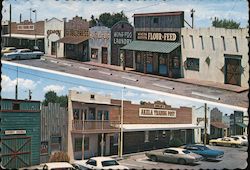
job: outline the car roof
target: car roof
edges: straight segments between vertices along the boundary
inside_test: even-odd
[[[49,169],[58,168],[73,168],[73,167],[70,163],[66,162],[49,162],[51,163],[45,163],[40,165],[42,166],[47,165]]]
[[[170,150],[168,149],[179,151],[181,151],[181,152],[187,149],[179,148],[177,148],[171,147],[164,150]]]
[[[90,159],[102,161],[112,160],[116,160],[110,157],[103,157],[99,156],[101,157],[94,157],[90,158]]]

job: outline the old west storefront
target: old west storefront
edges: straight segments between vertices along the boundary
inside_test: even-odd
[[[80,61],[87,61],[89,60],[88,51],[89,28],[89,24],[87,20],[77,16],[67,22],[65,22],[64,37],[58,40],[57,42],[60,43],[64,43],[64,57]]]
[[[190,143],[194,143],[194,129],[198,128],[198,126],[192,124],[192,108],[185,107],[175,108],[168,105],[164,102],[157,101],[153,103],[141,102],[141,104],[134,104],[129,101],[124,101],[123,107],[124,105],[123,130],[124,134],[123,141],[123,148],[124,154],[129,153],[162,148],[169,146],[170,140],[176,138],[180,139],[183,144]],[[113,119],[118,118],[120,114],[118,110],[112,110],[111,116]],[[121,100],[115,100],[111,99],[113,104],[121,104]]]
[[[36,46],[40,49],[38,50],[44,51],[44,21],[38,21],[34,23],[32,21],[24,20],[19,23],[13,22],[11,24],[10,32],[7,34],[2,35],[3,46],[12,46],[18,48],[25,48],[34,49],[35,45]]]
[[[180,35],[181,27],[184,27],[184,12],[165,12],[161,13],[156,13],[134,14],[135,33],[135,40],[129,44],[120,49],[134,51],[135,63],[135,69],[140,72],[160,75],[168,77],[172,77],[176,78],[181,77],[181,56],[180,39]]]
[[[103,26],[96,26],[89,29],[90,33],[89,46],[89,55],[90,61],[100,63],[106,64],[110,64],[111,62],[111,40],[110,42],[111,34],[111,29]]]
[[[111,64],[120,66],[121,65],[124,63],[126,67],[130,67],[133,68],[133,62],[134,64],[133,56],[133,52],[131,51],[125,51],[125,58],[121,58],[120,56],[120,52],[121,48],[127,44],[131,43],[133,39],[133,26],[127,22],[123,21],[119,21],[121,22],[117,22],[116,24],[112,26],[111,31]]]
[[[0,138],[1,136],[1,159],[0,166],[9,169],[16,169],[24,167],[28,167],[32,165],[40,164],[40,118],[41,120],[40,113],[40,101],[34,101],[7,99],[1,99],[0,125],[1,129]]]

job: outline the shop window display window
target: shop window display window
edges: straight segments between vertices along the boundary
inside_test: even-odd
[[[199,59],[195,58],[187,58],[186,63],[186,69],[188,70],[199,71]]]
[[[98,49],[91,48],[91,58],[94,59],[98,59]]]
[[[144,142],[149,142],[149,131],[145,131],[145,137]]]

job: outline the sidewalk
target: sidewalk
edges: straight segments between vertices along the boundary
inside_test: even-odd
[[[137,75],[150,77],[157,78],[164,80],[172,81],[177,82],[196,85],[207,87],[210,87],[218,89],[221,89],[238,93],[239,93],[250,90],[248,89],[250,88],[246,88],[234,85],[218,83],[219,82],[206,81],[193,79],[181,78],[176,79],[157,75],[147,74],[139,72],[136,72],[135,69],[126,67],[124,71],[121,66],[119,66],[104,64],[92,62],[83,62],[70,59],[62,58],[57,58],[53,56],[45,56],[52,59],[65,60],[73,62],[76,62],[92,66],[104,68],[116,71],[120,71],[130,73],[137,74]]]

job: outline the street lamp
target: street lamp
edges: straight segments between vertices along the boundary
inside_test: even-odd
[[[33,13],[35,13],[35,22],[34,27],[35,41],[35,48],[37,46],[36,41],[36,29],[37,15],[37,10],[32,10]]]
[[[123,118],[124,104],[124,99],[123,99],[125,87],[123,87],[122,89],[122,93],[121,108],[121,119],[120,134],[120,142],[119,153],[119,157],[122,158],[123,152]]]

